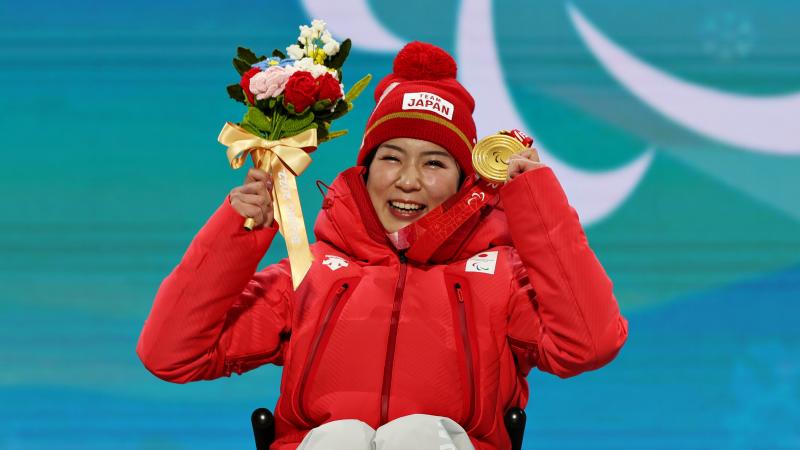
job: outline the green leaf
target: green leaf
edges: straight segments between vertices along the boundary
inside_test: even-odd
[[[321,143],[327,140],[327,136],[329,132],[325,127],[318,124],[317,129],[317,141]]]
[[[242,123],[250,124],[258,130],[260,135],[265,135],[272,131],[272,120],[264,114],[261,110],[255,107],[250,107],[245,115]]]
[[[316,102],[315,102],[312,108],[315,111],[326,111],[326,112],[330,111],[332,104],[331,100],[327,99],[323,99]]]
[[[269,113],[268,107],[268,103],[267,99],[255,99],[255,104],[254,106],[263,112],[268,113]]]
[[[335,69],[341,68],[349,54],[352,44],[349,38],[343,41],[340,45],[340,49],[330,60],[328,67]]]
[[[251,124],[244,121],[238,125],[243,129],[256,136],[265,137],[266,137],[264,133],[263,133]]]
[[[345,101],[340,101],[334,111],[327,119],[327,120],[331,121],[338,118],[343,116],[352,109],[352,103]]]
[[[289,112],[291,116],[300,116],[305,114],[311,112],[311,106],[308,107],[304,110],[299,113],[295,110],[294,105],[290,103],[283,102],[283,105],[287,112]]]
[[[239,75],[243,75],[246,72],[251,69],[251,65],[249,64],[245,61],[237,57],[233,59],[233,64]]]
[[[372,74],[368,74],[355,83],[346,93],[345,97],[349,102],[353,102],[360,95],[370,82],[372,78]]]
[[[346,135],[348,132],[348,130],[336,130],[338,131],[331,132],[327,134],[325,141],[327,141]]]
[[[282,51],[278,49],[274,49],[272,53],[272,56],[278,57],[285,60],[286,56]]]
[[[234,84],[227,86],[227,90],[229,97],[239,102],[246,104],[246,98],[245,94],[243,90],[239,84]]]
[[[284,133],[295,134],[305,130],[314,120],[314,113],[308,108],[305,113],[300,115],[289,115],[283,123],[282,134]]]
[[[237,58],[241,60],[250,65],[254,64],[258,62],[258,57],[250,49],[243,47],[237,47]]]
[[[287,130],[285,127],[281,132],[278,138],[282,138],[299,134],[310,129],[317,128],[317,123],[311,122],[299,130]]]
[[[342,103],[347,103],[339,99],[334,106],[333,110],[331,110],[330,106],[324,110],[315,112],[316,118],[320,121],[329,121],[330,117],[333,115],[337,108],[343,107]]]

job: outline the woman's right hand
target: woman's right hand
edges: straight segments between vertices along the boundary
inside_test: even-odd
[[[255,227],[271,226],[273,219],[273,206],[271,193],[273,182],[271,175],[262,170],[255,168],[249,168],[243,185],[232,189],[230,193],[230,204],[239,214],[246,218],[253,218],[255,222]]]

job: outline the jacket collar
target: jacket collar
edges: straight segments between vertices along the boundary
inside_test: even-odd
[[[314,232],[317,240],[327,243],[356,259],[365,263],[384,265],[397,259],[398,253],[385,231],[370,200],[364,180],[365,166],[355,166],[340,173],[328,189],[314,227]],[[472,218],[455,234],[427,261],[412,261],[418,264],[442,264],[467,258],[477,253],[498,245],[512,245],[502,204],[496,204]]]

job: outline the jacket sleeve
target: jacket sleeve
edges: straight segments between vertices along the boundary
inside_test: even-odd
[[[562,188],[550,167],[543,167],[520,174],[504,186],[500,192],[516,253],[512,252],[515,269],[509,315],[509,343],[518,363],[519,368],[525,375],[533,366],[564,378],[601,367],[613,359],[626,341],[628,328],[627,321],[621,316],[611,282],[589,245],[575,210],[570,206]]]
[[[287,261],[273,265],[254,275],[258,264],[277,233],[277,224],[247,232],[242,227],[243,220],[226,199],[195,237],[179,264],[161,284],[138,341],[137,354],[147,369],[163,380],[178,383],[229,376],[234,370],[239,373],[269,362],[281,364],[285,343],[290,332],[291,316],[290,297],[293,291]]]

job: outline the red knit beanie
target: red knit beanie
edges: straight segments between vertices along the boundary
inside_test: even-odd
[[[466,177],[471,177],[474,173],[471,155],[472,148],[476,141],[476,130],[472,115],[474,108],[474,99],[456,79],[457,67],[453,58],[444,50],[431,44],[420,42],[410,42],[395,57],[392,73],[383,78],[375,89],[376,106],[368,121],[357,161],[357,165],[366,165],[375,149],[382,143],[393,138],[405,137],[429,141],[444,147],[455,159]]]

